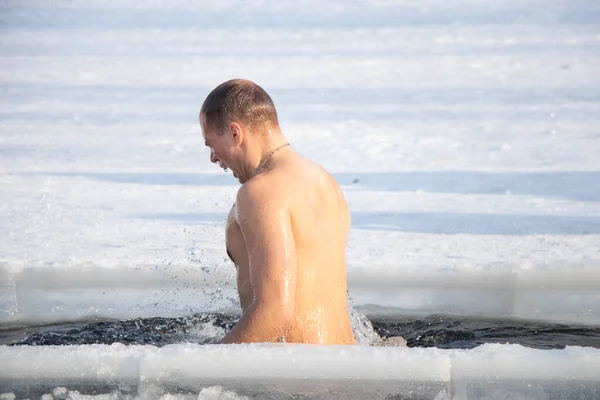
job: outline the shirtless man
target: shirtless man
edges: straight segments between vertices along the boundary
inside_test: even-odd
[[[237,283],[242,312],[240,320],[225,336],[221,343],[278,342],[326,344],[356,344],[347,307],[346,261],[345,248],[350,226],[350,216],[343,194],[332,176],[319,166],[294,151],[281,132],[275,107],[269,95],[259,86],[247,80],[236,79],[221,84],[208,95],[200,111],[200,123],[205,143],[210,149],[210,160],[226,170],[230,169],[241,185],[226,223],[226,250],[237,269]]]

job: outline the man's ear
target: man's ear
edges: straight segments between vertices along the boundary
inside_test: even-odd
[[[241,125],[236,122],[231,122],[229,125],[229,132],[228,132],[232,137],[233,141],[238,145],[239,145],[243,142],[245,133],[244,130]]]

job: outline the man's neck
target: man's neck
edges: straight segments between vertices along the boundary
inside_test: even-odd
[[[289,143],[281,133],[268,132],[264,135],[264,139],[259,143],[255,143],[253,147],[255,148],[254,154],[249,157],[249,162],[247,168],[247,180],[255,176],[263,170],[271,161],[271,160],[277,152],[289,145]]]

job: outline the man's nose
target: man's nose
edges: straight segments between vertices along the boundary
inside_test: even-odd
[[[214,152],[215,151],[211,149],[210,156],[210,160],[212,163],[216,163],[217,162],[217,158]]]

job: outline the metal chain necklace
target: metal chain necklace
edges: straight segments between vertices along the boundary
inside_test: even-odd
[[[265,158],[259,165],[257,168],[255,168],[251,175],[251,177],[253,177],[260,171],[273,155],[276,152],[284,147],[288,146],[291,144],[288,142],[270,151]]]

